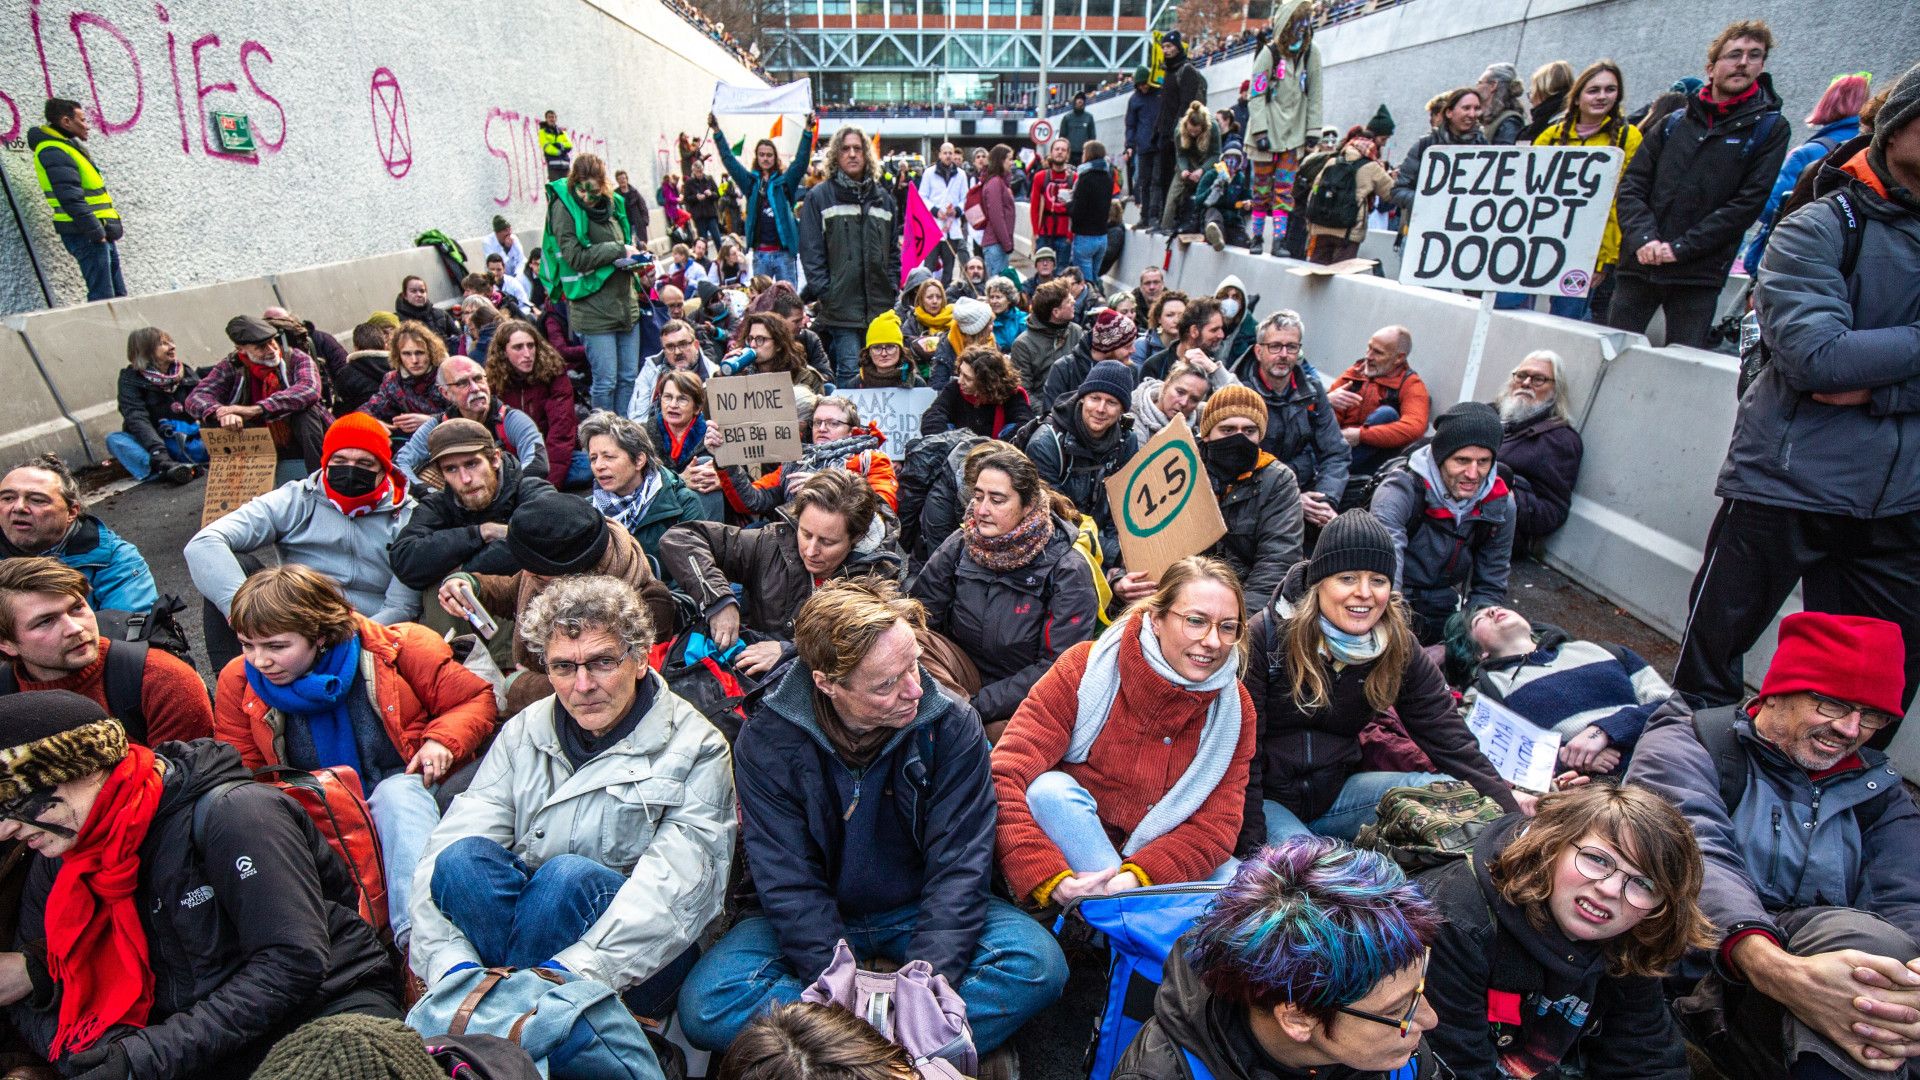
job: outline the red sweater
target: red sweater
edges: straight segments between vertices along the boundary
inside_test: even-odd
[[[1070,168],[1056,174],[1052,169],[1043,169],[1032,178],[1030,205],[1030,216],[1036,237],[1058,237],[1071,235],[1071,223],[1066,191],[1054,190],[1070,187],[1075,175]],[[1057,252],[1060,266],[1066,264],[1068,252]]]
[[[1202,726],[1215,694],[1178,688],[1152,670],[1140,649],[1138,616],[1109,631],[1125,635],[1119,653],[1120,686],[1111,716],[1084,763],[1064,763],[1078,707],[1078,691],[1093,645],[1086,641],[1067,648],[1021,703],[991,755],[998,804],[997,845],[1001,865],[1016,894],[1044,902],[1054,884],[1071,871],[1064,856],[1031,816],[1025,790],[1045,771],[1064,771],[1087,789],[1099,806],[1100,818],[1118,848],[1150,809],[1180,779],[1197,754]],[[1232,855],[1240,827],[1255,741],[1255,711],[1244,685],[1237,683],[1243,723],[1232,761],[1221,783],[1193,816],[1132,855],[1126,864],[1142,873],[1145,885],[1204,880]]]
[[[150,647],[144,667],[141,702],[147,725],[147,746],[169,741],[187,741],[213,736],[213,711],[205,683],[184,661],[157,647]],[[80,671],[57,680],[40,682],[29,679],[20,665],[15,663],[15,676],[21,691],[67,690],[78,693],[108,709],[104,681],[104,670],[111,639],[101,638],[97,660]]]

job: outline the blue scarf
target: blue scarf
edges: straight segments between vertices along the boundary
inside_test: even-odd
[[[346,699],[358,680],[361,647],[358,632],[319,655],[312,669],[286,686],[277,686],[259,674],[249,662],[244,667],[249,686],[268,706],[304,723],[310,733],[320,767],[345,766],[353,768],[357,776],[365,776]]]
[[[1323,635],[1328,653],[1339,663],[1350,665],[1366,663],[1378,657],[1385,643],[1377,627],[1364,635],[1352,635],[1341,630],[1323,615],[1319,617],[1319,627]]]

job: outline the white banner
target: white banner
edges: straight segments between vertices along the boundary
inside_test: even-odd
[[[937,392],[929,388],[845,389],[835,390],[836,395],[845,397],[855,404],[863,423],[876,423],[887,438],[882,450],[897,461],[904,455],[907,443],[920,434],[920,418],[936,398]]]
[[[1504,779],[1517,786],[1539,794],[1551,790],[1561,737],[1556,731],[1542,729],[1481,693],[1466,717],[1466,724],[1478,741],[1483,753]]]
[[[1442,288],[1585,297],[1625,156],[1618,147],[1431,146],[1424,156],[1399,276],[1400,283]]]
[[[723,83],[716,83],[710,111],[717,115],[791,115],[802,116],[812,111],[811,82],[804,78],[786,84],[767,87],[736,86]]]

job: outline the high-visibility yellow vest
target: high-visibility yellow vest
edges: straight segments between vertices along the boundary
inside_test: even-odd
[[[85,200],[97,220],[120,219],[102,176],[94,166],[87,154],[63,133],[50,126],[44,126],[39,129],[49,138],[35,149],[34,163],[36,176],[55,223],[72,223],[74,219],[56,197],[43,158],[50,152],[69,155],[79,174]]]
[[[570,139],[564,131],[549,132],[544,124],[538,126],[539,143],[542,154],[549,161],[565,157],[570,153],[572,146]]]

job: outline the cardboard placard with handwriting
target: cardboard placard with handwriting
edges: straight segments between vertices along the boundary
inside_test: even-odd
[[[1225,534],[1227,529],[1185,417],[1177,416],[1105,483],[1126,569],[1157,577],[1176,560],[1207,550]]]
[[[753,465],[798,461],[802,451],[794,387],[791,376],[785,373],[765,373],[712,379],[706,386],[712,424],[721,431],[723,444],[713,455],[720,466]]]
[[[203,526],[220,518],[273,488],[278,455],[271,433],[266,427],[223,428],[218,426],[204,426],[200,433],[210,458],[201,522]]]

